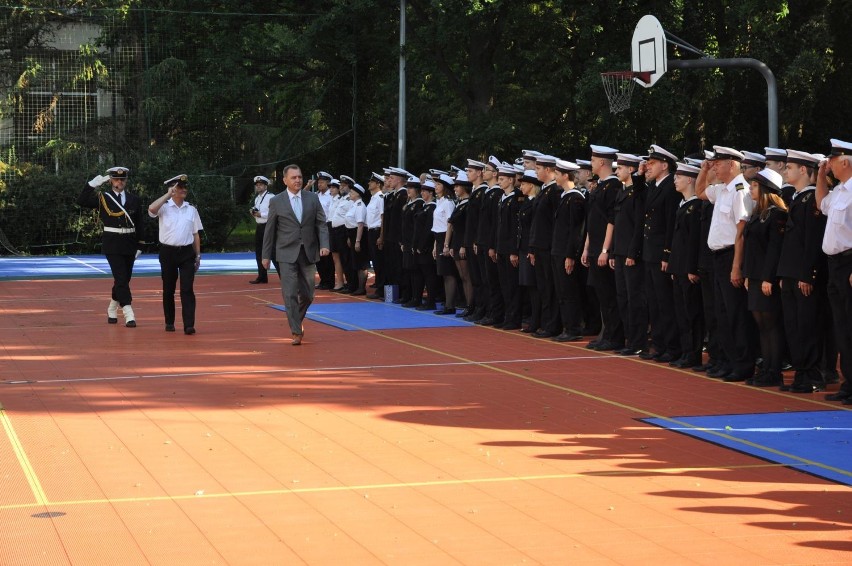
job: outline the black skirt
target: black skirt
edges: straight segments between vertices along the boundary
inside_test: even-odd
[[[456,269],[453,257],[448,255],[442,255],[443,248],[446,240],[446,235],[445,231],[440,233],[434,233],[436,243],[437,257],[437,274],[440,276],[452,276],[456,274]]]
[[[365,238],[367,230],[363,228],[362,235],[362,239],[360,243],[360,250],[356,252],[355,245],[357,237],[357,228],[346,229],[346,234],[352,245],[350,249],[353,259],[354,268],[358,270],[363,270],[369,268],[369,248],[367,239]]]
[[[347,250],[347,234],[345,225],[331,228],[330,235],[330,252],[345,253]]]
[[[762,291],[762,281],[759,280],[749,279],[748,297],[747,302],[749,311],[764,312],[779,311],[781,307],[780,289],[777,283],[773,283],[772,292],[771,296],[766,296]]]

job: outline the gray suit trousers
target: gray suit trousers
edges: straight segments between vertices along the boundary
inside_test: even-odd
[[[279,262],[281,273],[280,277],[282,294],[291,331],[294,334],[303,334],[303,321],[309,306],[313,302],[315,285],[316,265],[308,260],[303,245],[295,263]]]

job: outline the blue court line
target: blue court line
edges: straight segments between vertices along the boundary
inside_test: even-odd
[[[104,255],[72,255],[69,256],[0,257],[0,279],[28,279],[106,277],[111,277],[111,271]],[[254,252],[220,253],[202,253],[202,262],[199,273],[203,274],[226,273],[251,273],[257,270]],[[134,264],[134,276],[160,275],[160,266],[157,254],[143,254]]]
[[[845,485],[852,486],[852,411],[830,410],[755,414],[698,416],[640,419],[644,422],[732,449],[769,461],[785,465],[795,469]]]
[[[436,315],[431,311],[418,311],[397,305],[378,302],[360,302],[324,303],[314,303],[308,310],[306,318],[348,331],[458,327],[472,326],[471,323],[451,315]],[[286,307],[279,305],[268,305],[272,308],[286,312]]]

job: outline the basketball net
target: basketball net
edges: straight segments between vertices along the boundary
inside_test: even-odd
[[[631,71],[617,71],[615,72],[605,72],[601,73],[601,77],[608,100],[610,109],[612,113],[618,113],[630,108],[632,94],[635,84],[634,77],[638,77],[641,81],[647,73],[635,73]]]

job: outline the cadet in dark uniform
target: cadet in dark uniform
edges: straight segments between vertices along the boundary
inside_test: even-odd
[[[645,203],[644,238],[642,256],[644,267],[652,341],[657,353],[640,355],[644,358],[667,363],[679,359],[682,353],[674,314],[672,280],[666,272],[674,230],[676,211],[682,196],[675,191],[673,176],[677,159],[672,153],[657,145],[652,145],[649,151],[648,161],[640,168],[648,181],[653,181],[648,185]]]
[[[540,188],[540,182],[533,174],[530,178],[536,182],[523,182],[523,170],[519,174],[516,166],[515,171],[516,182],[525,198],[518,211],[519,232],[518,245],[519,267],[519,285],[525,294],[524,298],[529,307],[529,316],[527,324],[521,328],[523,333],[534,333],[541,326],[541,306],[534,267],[531,260],[532,254],[529,247],[530,231],[536,206],[541,201],[538,197]]]
[[[470,203],[469,198],[472,185],[464,172],[459,172],[454,181],[454,187],[457,203],[448,220],[448,225],[446,235],[450,255],[454,259],[456,268],[459,274],[467,301],[467,307],[455,316],[466,319],[475,313],[474,292],[470,271],[470,264],[468,252],[465,244],[467,225],[467,217]]]
[[[488,186],[482,182],[482,173],[486,164],[475,160],[468,159],[468,165],[464,171],[466,181],[471,183],[472,190],[466,212],[467,224],[465,231],[465,237],[464,246],[469,269],[469,273],[473,288],[473,296],[467,296],[468,306],[474,306],[474,313],[463,318],[471,322],[479,322],[488,317],[488,299],[490,295],[486,285],[485,274],[487,257],[487,250],[479,250],[476,244],[479,231],[479,226],[484,203],[484,199]]]
[[[777,274],[778,265],[787,218],[786,207],[781,197],[782,176],[772,169],[760,170],[750,184],[750,195],[756,205],[744,229],[744,250],[743,273],[748,294],[748,304],[758,328],[763,365],[760,372],[754,377],[746,380],[747,384],[758,386],[779,386],[783,384],[781,369],[783,322],[781,318],[781,300]]]
[[[615,276],[616,298],[625,334],[626,344],[624,348],[616,352],[621,355],[638,355],[647,349],[648,311],[641,254],[643,242],[645,182],[634,183],[635,174],[641,162],[639,156],[618,153],[617,158],[616,176],[622,183],[615,202],[615,221],[609,262]]]
[[[814,181],[819,160],[815,155],[791,149],[787,151],[786,178],[795,189],[791,202],[778,265],[785,332],[795,373],[789,390],[798,393],[808,393],[825,390],[825,380],[820,370],[821,347],[825,334],[819,315],[824,311],[827,264],[821,246],[825,228],[825,218],[816,206]]]
[[[700,172],[699,168],[678,162],[674,183],[677,191],[684,199],[679,205],[676,215],[675,228],[667,271],[673,277],[673,295],[676,318],[680,335],[682,355],[679,359],[670,363],[672,367],[687,368],[701,365],[704,331],[701,286],[705,283],[700,280],[698,267],[701,244],[701,215],[702,201],[695,196],[695,180]]]
[[[826,400],[839,401],[846,405],[852,405],[852,329],[849,324],[852,319],[852,143],[832,138],[832,150],[828,160],[821,162],[817,175],[816,195],[817,205],[823,214],[827,217],[822,249],[827,256],[829,282],[827,292],[834,316],[835,339],[840,358],[840,368],[843,375],[843,381],[838,392],[826,395]],[[829,194],[826,176],[828,169],[840,183]]]
[[[108,175],[98,175],[86,184],[77,200],[77,204],[83,207],[97,209],[103,226],[102,249],[110,266],[114,281],[107,311],[109,324],[117,324],[118,308],[122,309],[126,327],[136,327],[136,321],[132,306],[132,295],[129,285],[135,260],[141,253],[141,247],[144,241],[143,210],[138,197],[125,191],[129,170],[124,167],[114,167],[107,171]],[[95,190],[109,180],[112,188],[103,192]]]
[[[714,282],[715,278],[713,254],[708,245],[708,239],[714,206],[710,201],[702,200],[701,215],[701,245],[699,257],[699,275],[701,283],[703,314],[706,337],[706,349],[709,357],[706,362],[693,367],[692,370],[698,372],[713,371],[720,362],[724,358],[718,336],[716,321],[715,298]],[[705,174],[710,177],[709,184],[716,184],[712,169],[708,169]],[[700,168],[703,160],[691,160],[687,159],[687,163]],[[704,150],[705,161],[713,156],[712,152]]]
[[[780,174],[784,180],[782,187],[782,198],[789,209],[792,198],[796,188],[788,182],[786,178],[786,167],[787,151],[783,149],[770,147],[765,147],[765,167],[774,170]]]
[[[554,225],[551,246],[551,268],[560,315],[561,327],[559,333],[551,339],[558,342],[578,341],[583,339],[580,328],[582,313],[582,298],[580,287],[584,285],[579,268],[585,242],[586,198],[576,187],[574,183],[579,166],[574,163],[563,160],[556,160],[556,173],[557,185],[561,190],[559,203],[554,214]]]
[[[402,210],[408,198],[405,184],[410,175],[407,171],[392,166],[385,178],[390,190],[386,195],[384,204],[383,227],[384,240],[383,245],[385,256],[386,284],[397,285],[400,293],[392,302],[399,303],[403,302],[402,295],[404,289],[402,273],[402,252],[400,247]]]
[[[432,229],[436,209],[435,194],[435,184],[433,180],[427,179],[422,182],[420,194],[423,202],[422,208],[415,214],[414,223],[414,233],[412,246],[415,262],[418,268],[418,275],[414,280],[413,297],[421,297],[425,285],[426,297],[424,302],[415,306],[416,310],[436,310],[436,299],[439,293],[439,281],[434,254],[435,239]]]
[[[589,269],[588,286],[593,288],[599,304],[599,315],[602,325],[602,330],[599,338],[590,342],[587,348],[603,351],[624,349],[624,329],[619,312],[616,293],[614,272],[609,263],[615,219],[616,201],[622,185],[613,172],[612,165],[618,150],[604,146],[592,145],[592,172],[599,180],[595,187],[587,193],[586,206],[587,219],[585,244],[581,262]]]
[[[505,293],[502,289],[503,280],[498,265],[495,237],[497,226],[500,203],[504,196],[504,190],[496,183],[496,178],[490,170],[497,171],[493,161],[497,159],[492,156],[483,171],[484,188],[485,192],[482,198],[482,207],[478,224],[476,242],[478,262],[480,266],[483,292],[487,294],[486,302],[487,308],[485,317],[476,323],[485,326],[493,325],[498,326],[503,324],[507,305],[505,305]]]
[[[402,305],[407,308],[411,308],[421,305],[422,299],[423,286],[421,281],[419,268],[415,262],[413,247],[414,241],[414,218],[422,210],[423,200],[420,194],[421,184],[419,178],[411,175],[406,183],[407,201],[402,210],[401,219],[400,245],[402,252],[403,279],[400,288],[400,296],[403,300]]]
[[[535,173],[543,185],[538,197],[539,202],[536,206],[530,231],[530,248],[541,300],[542,316],[541,327],[531,335],[538,338],[547,338],[556,336],[561,333],[563,326],[559,313],[559,303],[556,296],[551,255],[551,247],[554,240],[554,216],[562,194],[562,190],[555,181],[556,157],[539,154],[536,158]]]
[[[175,332],[175,291],[178,280],[180,281],[180,292],[184,333],[188,335],[195,334],[195,319],[196,301],[193,287],[195,274],[201,263],[201,256],[199,231],[203,229],[197,209],[186,201],[188,177],[184,173],[163,182],[169,188],[164,195],[149,205],[148,210],[149,216],[159,219],[159,239],[160,245],[159,258],[163,283],[163,293],[162,297],[166,332]]]
[[[497,179],[502,197],[498,204],[497,221],[495,228],[496,236],[493,241],[496,256],[499,279],[498,286],[502,294],[500,303],[504,306],[503,322],[494,326],[506,330],[516,330],[521,328],[522,317],[519,287],[519,253],[518,249],[519,239],[519,210],[522,202],[526,200],[521,191],[515,188],[515,167],[507,166],[498,168]]]

